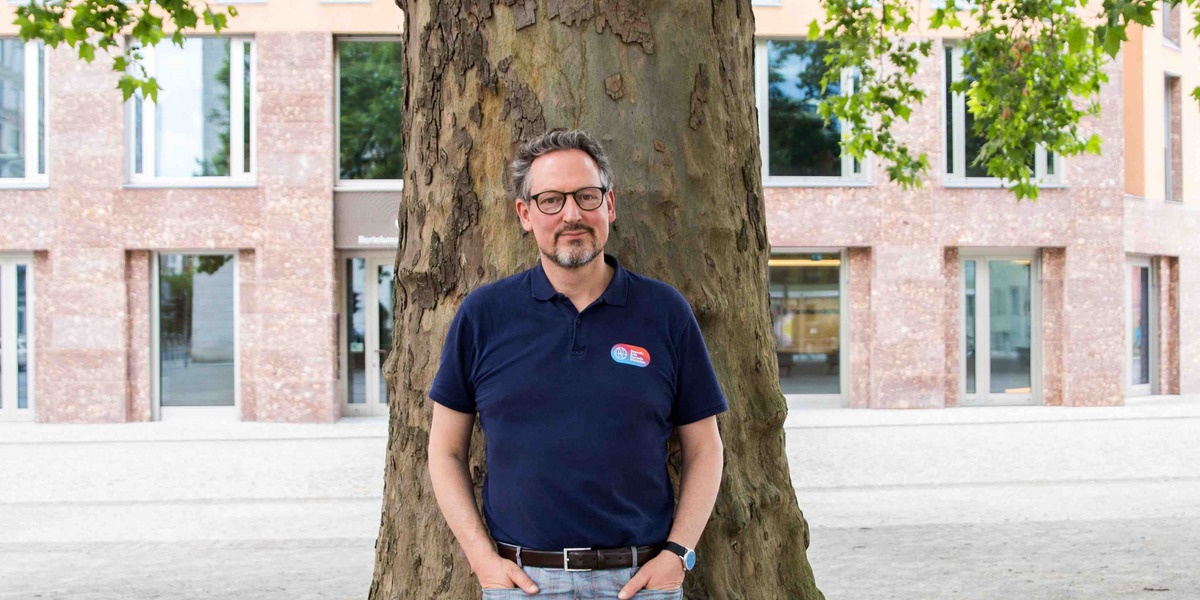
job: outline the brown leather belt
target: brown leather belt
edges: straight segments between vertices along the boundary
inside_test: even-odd
[[[582,571],[600,569],[625,568],[634,566],[634,559],[633,547],[602,549],[578,548],[569,548],[557,551],[534,550],[516,547],[497,542],[497,550],[501,557],[518,562],[519,565],[546,568],[563,569],[567,571]],[[651,545],[636,547],[636,566],[642,566],[659,554],[663,550],[664,544],[660,543]]]

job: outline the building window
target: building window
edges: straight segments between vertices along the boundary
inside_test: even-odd
[[[839,251],[774,254],[769,259],[769,284],[770,304],[777,347],[777,357],[781,389],[786,394],[821,395],[841,393],[842,343],[842,256]]]
[[[1164,41],[1175,48],[1179,48],[1180,42],[1180,27],[1181,23],[1180,14],[1180,5],[1164,1],[1162,4],[1162,23],[1161,28]]]
[[[989,175],[985,163],[973,164],[979,155],[986,138],[974,131],[974,117],[967,108],[964,94],[953,92],[950,87],[952,83],[964,79],[970,80],[962,67],[963,49],[957,46],[946,46],[944,54],[946,75],[943,88],[945,112],[945,165],[946,183],[950,185],[991,186],[1000,187],[1004,182]],[[1040,184],[1057,184],[1062,182],[1061,175],[1062,167],[1056,156],[1039,146],[1030,153],[1028,163]]]
[[[39,42],[24,42],[16,38],[0,38],[0,187],[46,183],[46,64],[44,46]]]
[[[1180,77],[1167,75],[1165,79],[1164,92],[1164,130],[1163,134],[1164,146],[1164,188],[1165,200],[1169,202],[1183,202],[1182,185],[1182,133],[1181,120],[1182,102]]]
[[[32,257],[11,257],[0,256],[0,421],[20,420],[27,421],[34,419],[34,380],[32,370],[34,349],[32,319],[33,312]]]
[[[156,103],[136,93],[127,104],[130,182],[162,185],[203,185],[252,184],[254,171],[254,43],[246,38],[189,37],[181,47],[165,42],[145,50],[144,63],[148,73],[155,77],[160,87]]]
[[[403,169],[403,142],[401,130],[404,96],[401,66],[403,52],[401,42],[393,38],[345,38],[337,42],[337,103],[338,186],[342,188],[363,189],[398,189],[402,187]]]
[[[757,43],[756,70],[756,84],[761,144],[765,184],[794,186],[865,184],[867,180],[865,164],[842,152],[842,140],[848,133],[835,118],[827,124],[818,113],[818,106],[825,97],[851,93],[858,78],[849,72],[843,73],[837,82],[823,89],[821,81],[827,70],[823,57],[833,48],[825,42],[762,40]]]

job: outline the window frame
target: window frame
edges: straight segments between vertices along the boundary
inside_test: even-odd
[[[48,143],[50,129],[48,91],[49,56],[41,41],[32,40],[24,43],[23,52],[23,102],[26,109],[23,116],[22,131],[24,154],[24,175],[20,177],[0,177],[0,189],[44,189],[49,187],[50,147]],[[3,39],[20,40],[19,36],[7,36]],[[44,169],[39,163],[44,154]],[[39,128],[39,115],[43,119]],[[39,109],[39,96],[42,103]]]
[[[993,176],[976,177],[966,176],[966,103],[964,94],[950,91],[947,79],[943,77],[940,87],[942,108],[939,112],[942,123],[942,163],[940,173],[943,188],[1009,188],[1012,183]],[[1035,181],[1040,188],[1066,188],[1062,156],[1055,156],[1055,174],[1047,175],[1048,153],[1040,144],[1035,153]],[[943,50],[939,55],[941,61],[945,63],[945,51],[949,50],[952,54],[950,65],[951,70],[949,81],[956,82],[962,79],[962,45],[943,42]],[[950,106],[953,122],[947,122],[946,106]],[[949,140],[951,130],[953,134],[953,140]]]
[[[404,179],[341,179],[341,125],[340,50],[342,42],[388,42],[404,44],[404,39],[400,36],[358,35],[334,36],[334,81],[333,116],[334,138],[333,171],[335,179],[334,192],[353,191],[403,191]],[[338,0],[333,3],[352,3],[354,1]]]
[[[867,156],[860,162],[860,172],[853,173],[854,158],[846,154],[840,157],[843,175],[830,177],[826,176],[779,176],[770,174],[769,153],[769,84],[768,43],[773,42],[808,42],[806,38],[764,37],[755,39],[755,94],[758,117],[762,186],[768,187],[873,187],[873,173],[871,157]],[[854,73],[844,70],[841,75],[841,90],[849,89],[852,85]],[[843,139],[847,137],[848,125],[842,131]],[[850,174],[846,175],[848,169]]]
[[[226,39],[230,41],[230,105],[229,118],[230,138],[229,175],[182,177],[158,177],[153,174],[155,167],[155,120],[157,115],[156,104],[145,99],[139,90],[124,103],[126,130],[126,182],[123,188],[218,188],[255,187],[257,168],[257,127],[259,104],[258,94],[254,92],[257,87],[257,45],[255,39],[249,35],[227,36],[188,36],[188,40],[211,39]],[[154,76],[156,67],[156,47],[147,47],[144,52],[142,63],[149,75]],[[141,128],[142,172],[137,171],[138,127],[136,113],[138,101],[142,104]],[[249,99],[245,98],[246,90],[243,85],[233,85],[234,81],[245,81],[246,51],[249,51]],[[249,104],[249,140],[245,139],[245,113],[247,100]],[[248,148],[249,164],[245,163]],[[161,43],[170,44],[165,38]]]
[[[36,336],[37,302],[35,260],[33,253],[0,251],[0,335],[7,335],[12,343],[0,343],[0,423],[16,421],[34,421],[37,413],[37,343]],[[18,315],[17,306],[17,269],[20,265],[25,267],[26,407],[20,409],[18,395],[19,357],[16,336]]]

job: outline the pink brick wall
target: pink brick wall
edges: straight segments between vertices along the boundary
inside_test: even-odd
[[[65,47],[49,52],[49,189],[0,192],[0,250],[35,251],[36,309],[34,316],[37,420],[45,422],[119,422],[151,419],[151,255],[155,251],[228,250],[238,255],[240,280],[239,331],[241,414],[248,420],[329,422],[341,415],[336,398],[335,302],[332,233],[334,161],[332,36],[327,33],[265,33],[257,35],[257,187],[232,189],[124,189],[125,133],[123,106],[107,61],[81,62]]]

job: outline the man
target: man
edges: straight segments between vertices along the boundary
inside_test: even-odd
[[[616,215],[612,171],[601,145],[584,131],[554,130],[523,145],[512,163],[510,183],[520,224],[536,240],[541,260],[534,268],[477,289],[466,297],[450,327],[430,395],[435,402],[428,447],[429,472],[439,506],[483,588],[484,598],[522,598],[535,593],[544,598],[681,598],[684,573],[695,564],[695,548],[714,505],[723,467],[723,451],[715,416],[727,409],[697,323],[687,302],[672,286],[622,269],[616,258],[602,253]],[[486,528],[476,508],[467,461],[475,412],[485,433],[488,471],[482,492]],[[668,476],[666,443],[674,427],[680,431],[682,470],[677,510]]]

